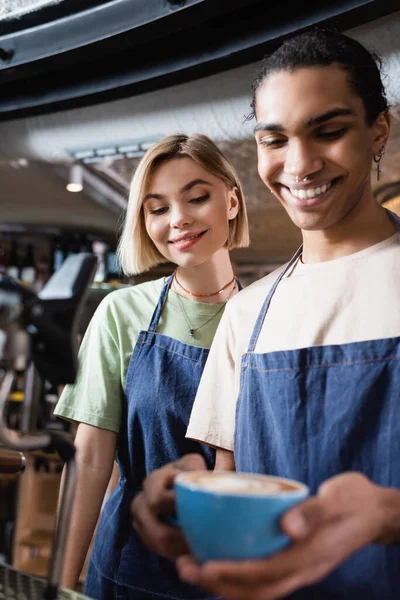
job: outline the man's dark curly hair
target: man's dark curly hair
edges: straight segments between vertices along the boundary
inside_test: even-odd
[[[266,78],[275,71],[293,71],[299,68],[336,65],[348,73],[348,80],[354,92],[362,99],[365,109],[367,125],[372,125],[380,113],[388,110],[389,106],[386,98],[385,91],[381,76],[381,60],[357,41],[339,32],[325,29],[314,28],[286,39],[279,48],[264,58],[261,68],[252,85],[252,100],[251,105],[252,111],[248,117],[250,119],[256,116],[256,104],[258,90]]]

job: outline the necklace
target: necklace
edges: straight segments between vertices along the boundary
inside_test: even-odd
[[[193,328],[189,320],[184,308],[184,304],[179,294],[176,294],[183,314],[187,325],[190,338],[195,339],[195,333],[213,320],[224,308],[227,303],[231,297],[236,287],[236,281],[227,299],[221,306],[214,315],[210,318],[197,328]]]
[[[224,292],[236,279],[236,275],[234,274],[233,273],[233,277],[223,288],[216,292],[212,293],[193,293],[183,287],[183,285],[178,281],[177,276],[177,268],[174,273],[174,278],[179,287],[186,293],[194,297],[210,297],[218,295]]]

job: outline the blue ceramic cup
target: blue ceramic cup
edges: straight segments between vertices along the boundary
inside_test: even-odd
[[[193,471],[179,474],[175,479],[175,486],[178,521],[195,556],[201,562],[222,559],[240,560],[264,557],[281,550],[291,542],[280,530],[280,519],[288,509],[308,496],[309,491],[306,485],[288,479],[263,475],[217,471]]]

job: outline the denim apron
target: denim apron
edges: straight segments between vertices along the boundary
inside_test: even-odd
[[[174,563],[151,552],[144,546],[139,536],[132,528],[130,505],[135,495],[141,488],[144,479],[151,472],[189,453],[199,453],[203,455],[209,468],[214,468],[215,450],[185,437],[192,406],[209,351],[208,349],[189,345],[156,332],[173,277],[172,275],[164,285],[150,323],[149,330],[140,332],[129,363],[126,382],[126,401],[123,411],[118,442],[118,463],[121,479],[103,509],[94,544],[85,585],[85,594],[98,600],[147,600],[159,598],[178,599],[207,598],[206,592],[182,582],[178,577]]]
[[[275,290],[283,277],[301,256],[301,247],[273,285],[260,311],[250,341],[247,353],[242,357],[240,388],[236,412],[234,451],[237,471],[263,473],[287,477],[307,483],[314,494],[323,481],[344,471],[360,471],[378,485],[400,488],[400,337],[336,345],[320,346],[259,354],[254,351]],[[303,589],[290,596],[294,600],[322,600],[337,599],[366,600],[398,600],[400,596],[400,545],[380,546],[371,544],[351,557],[320,583]],[[399,308],[399,299],[392,298],[395,309]],[[390,215],[400,229],[399,219]]]

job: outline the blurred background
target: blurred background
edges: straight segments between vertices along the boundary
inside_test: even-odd
[[[307,7],[295,0],[273,3],[261,0],[0,0],[0,271],[13,275],[38,291],[69,254],[88,250],[98,256],[98,267],[80,327],[82,335],[100,299],[114,288],[171,273],[172,265],[163,265],[131,281],[122,278],[115,252],[131,179],[141,155],[157,140],[170,133],[204,133],[216,141],[236,167],[244,187],[250,219],[251,247],[233,252],[236,273],[245,285],[269,273],[289,258],[300,243],[300,234],[258,177],[252,121],[245,121],[250,109],[250,85],[264,55],[278,45],[284,35],[319,23],[340,28],[381,55],[392,117],[392,133],[382,165],[381,181],[373,183],[377,201],[400,213],[400,8],[398,0],[308,0]],[[0,477],[0,558],[30,572],[44,575],[47,569],[61,467],[57,457],[39,455],[31,456],[28,472],[19,482],[8,476]],[[51,417],[58,390],[44,386],[45,408],[41,417],[45,425],[70,428]],[[17,381],[9,405],[9,423],[17,427],[23,395]]]

